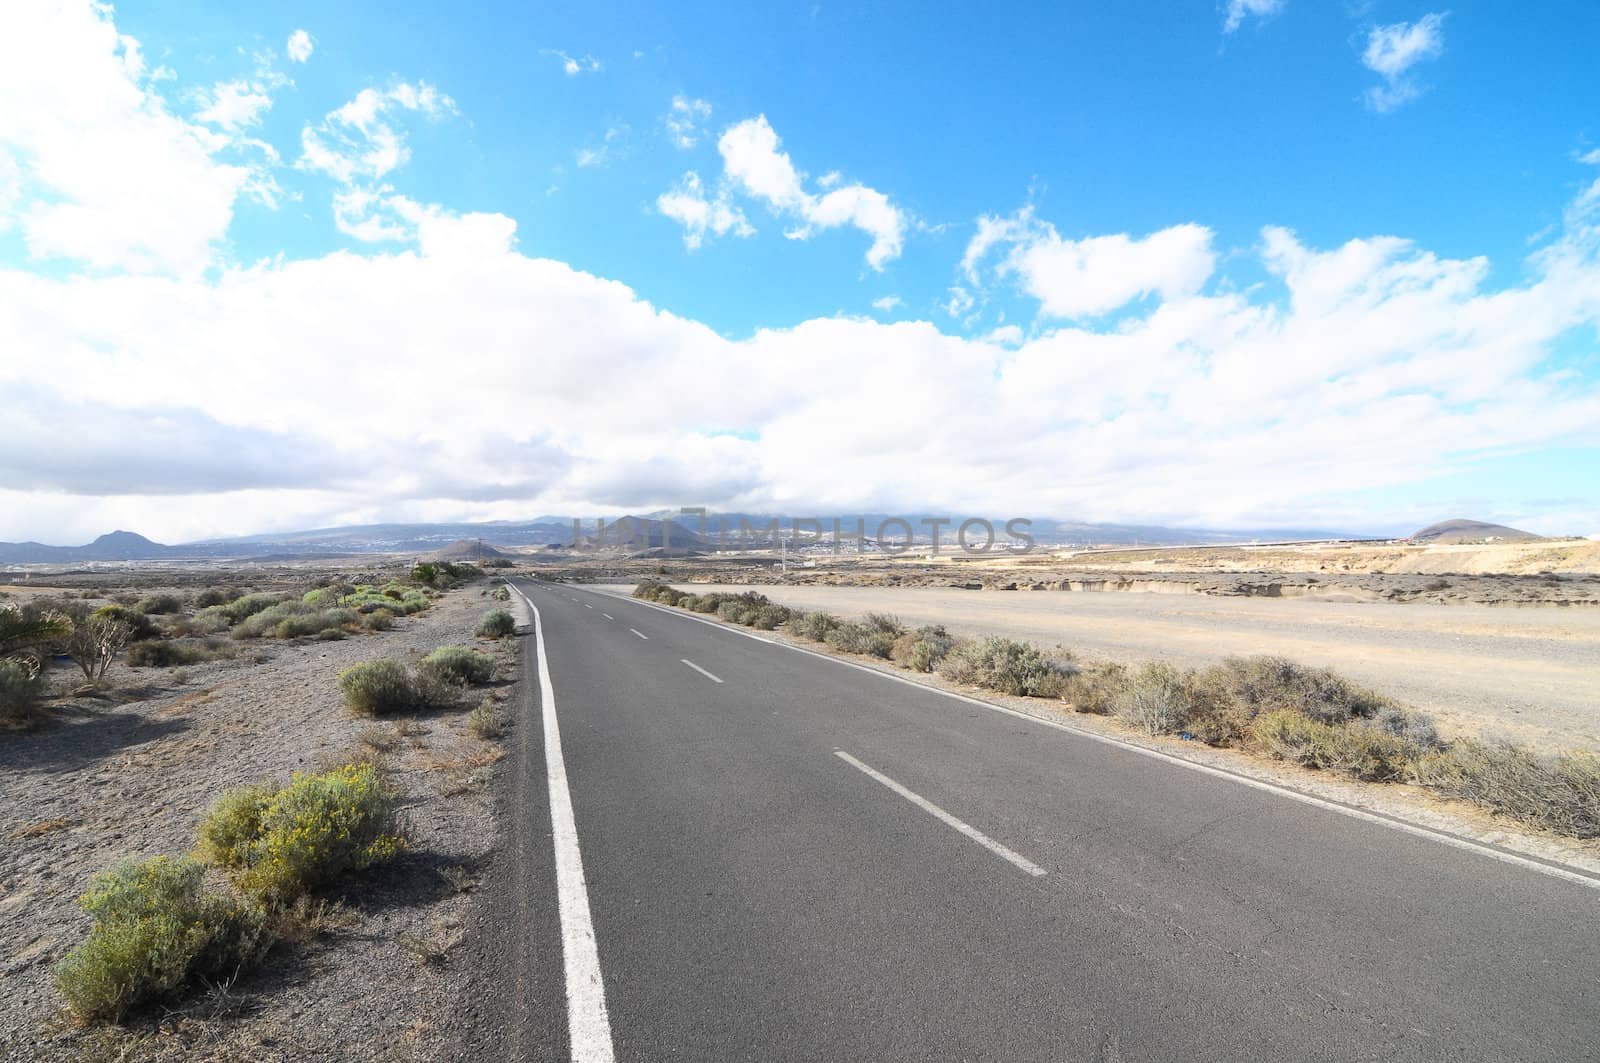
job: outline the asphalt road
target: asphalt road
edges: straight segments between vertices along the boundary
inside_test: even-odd
[[[527,636],[505,847],[482,949],[496,972],[477,1019],[486,1058],[607,1060],[1579,1060],[1600,1056],[1600,891],[1586,885],[1285,797],[697,621],[692,616],[572,586],[518,583],[539,612],[549,679],[539,680],[537,637]]]

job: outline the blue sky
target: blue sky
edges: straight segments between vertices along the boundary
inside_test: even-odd
[[[925,5],[521,5],[120,3],[98,14],[26,0],[8,15],[18,90],[53,79],[0,134],[0,269],[14,297],[13,350],[69,350],[105,384],[102,394],[73,393],[18,357],[0,376],[150,436],[129,462],[128,492],[108,491],[88,442],[75,466],[0,475],[17,506],[0,534],[69,535],[122,519],[174,536],[389,516],[494,517],[578,506],[610,511],[655,505],[987,507],[1096,519],[1393,529],[1453,514],[1518,520],[1546,531],[1600,531],[1595,190],[1600,172],[1600,79],[1591,60],[1600,7],[1556,4],[1522,11],[1286,0],[929,10]],[[398,469],[375,470],[369,434],[287,389],[267,410],[223,393],[271,317],[310,370],[421,384],[431,364],[513,367],[495,423],[393,397],[394,412],[440,422]],[[163,425],[176,420],[251,454],[323,452],[316,476],[152,475]],[[204,319],[212,348],[173,354],[195,335],[134,311],[90,337],[59,308],[85,296],[129,307],[143,303]],[[511,469],[471,472],[485,456],[453,437],[488,432],[519,454]],[[288,320],[284,290],[341,291],[317,322]],[[190,389],[121,383],[153,366],[190,371]],[[647,406],[680,389],[714,393],[668,417]],[[825,475],[795,465],[793,441],[817,436]],[[108,187],[113,150],[135,159],[126,187]],[[484,328],[483,350],[462,352],[454,337]],[[599,369],[637,382],[634,406]],[[473,265],[439,250],[469,238]],[[937,377],[904,387],[895,370]]]

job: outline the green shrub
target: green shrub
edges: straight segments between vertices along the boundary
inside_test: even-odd
[[[1368,781],[1395,781],[1408,775],[1417,748],[1399,737],[1362,723],[1328,724],[1293,710],[1279,709],[1260,715],[1252,723],[1252,736],[1259,746],[1271,756],[1315,769],[1330,770]]]
[[[141,640],[159,636],[160,632],[156,623],[143,613],[133,608],[121,605],[108,605],[95,610],[91,615],[91,619],[111,623],[121,623],[127,626],[129,640]]]
[[[481,637],[498,639],[511,635],[515,632],[515,621],[511,614],[503,610],[494,610],[483,617],[476,630],[476,634]]]
[[[1600,759],[1592,754],[1540,755],[1520,746],[1459,740],[1443,751],[1420,757],[1413,769],[1418,782],[1447,796],[1472,802],[1531,826],[1549,829],[1568,836],[1583,839],[1600,838]]]
[[[134,1008],[175,998],[187,986],[202,978],[225,978],[257,961],[272,943],[263,912],[203,887],[204,867],[189,858],[160,856],[141,862],[127,861],[96,877],[80,904],[95,920],[88,940],[66,958],[58,971],[58,985],[71,1010],[83,1020],[116,1022]]]
[[[214,659],[217,654],[205,647],[178,642],[158,640],[148,640],[131,644],[128,648],[126,660],[131,667],[175,667],[200,663]]]
[[[505,720],[497,705],[491,701],[485,700],[468,713],[467,725],[470,732],[476,737],[483,740],[492,740],[501,737],[505,731]]]
[[[204,608],[224,605],[236,596],[226,588],[208,588],[197,595],[195,599],[196,608]]]
[[[837,618],[825,611],[806,612],[789,621],[789,629],[800,637],[815,641],[825,641],[828,632],[839,625]]]
[[[822,640],[829,646],[842,652],[873,656],[888,659],[896,636],[890,632],[878,629],[863,623],[842,622],[828,630]]]
[[[1184,729],[1188,721],[1189,704],[1183,674],[1173,667],[1163,663],[1151,663],[1140,667],[1129,679],[1115,701],[1113,711],[1126,722],[1153,735],[1171,733]]]
[[[280,639],[316,636],[332,631],[341,631],[359,626],[360,618],[354,610],[346,607],[319,608],[300,601],[283,601],[255,613],[236,625],[231,632],[231,638],[242,640],[269,636]]]
[[[1060,697],[1065,690],[1068,677],[1077,670],[1065,654],[1047,655],[1030,643],[999,637],[990,637],[979,641],[960,641],[952,647],[939,664],[940,673],[955,681],[1015,696],[1040,697]]]
[[[281,789],[256,786],[224,796],[202,825],[203,852],[232,873],[241,887],[263,899],[280,903],[330,886],[347,875],[390,860],[406,845],[400,834],[396,791],[382,781],[372,764],[342,766],[318,775],[296,774],[291,784]]]
[[[13,725],[28,723],[32,720],[44,691],[44,678],[29,661],[11,658],[0,658],[0,722]]]
[[[136,606],[137,610],[147,615],[167,615],[179,613],[183,608],[183,603],[177,595],[171,594],[159,594],[147,597],[139,602]]]
[[[383,631],[390,630],[393,626],[394,613],[389,608],[379,607],[362,614],[361,621],[363,628],[372,631]]]
[[[748,621],[749,625],[760,630],[773,630],[785,623],[793,616],[794,612],[786,607],[769,603],[755,609]]]
[[[254,593],[239,597],[219,607],[221,615],[225,617],[230,625],[237,624],[246,619],[285,600],[285,595],[267,593]]]
[[[404,663],[394,659],[383,659],[358,664],[340,673],[337,684],[347,706],[359,716],[384,716],[414,711],[422,707],[419,692]]]
[[[435,678],[441,681],[462,686],[482,685],[492,680],[495,672],[495,660],[488,655],[459,645],[447,645],[436,649],[421,660],[418,666],[419,673]]]
[[[754,611],[748,604],[737,600],[724,600],[717,605],[716,614],[720,619],[737,624],[747,625],[754,616]]]
[[[891,644],[890,659],[901,666],[917,672],[931,673],[957,641],[940,625],[929,625],[898,635]]]

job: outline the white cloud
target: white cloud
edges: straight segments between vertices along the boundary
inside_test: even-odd
[[[1352,494],[1469,468],[1478,458],[1544,446],[1600,446],[1600,389],[1543,362],[1563,335],[1600,322],[1600,189],[1575,198],[1560,232],[1528,261],[1526,282],[1492,288],[1486,261],[1443,259],[1404,240],[1377,236],[1319,249],[1281,228],[1264,229],[1254,265],[1269,278],[1261,290],[1167,299],[1115,324],[997,330],[978,340],[944,333],[927,322],[825,317],[736,339],[649,305],[624,285],[516,252],[512,220],[496,215],[457,216],[395,196],[380,204],[418,232],[418,250],[272,262],[205,278],[40,277],[0,270],[0,352],[0,388],[44,410],[83,404],[78,414],[38,418],[26,475],[0,467],[0,538],[81,538],[121,525],[163,538],[361,519],[526,517],[530,512],[700,504],[734,508],[889,508],[937,503],[955,510],[1029,510],[1098,519],[1243,524],[1347,515]],[[218,446],[320,455],[326,466],[290,483],[266,462],[161,464],[174,422]],[[128,490],[108,497],[72,437],[96,410],[115,425]],[[352,403],[328,381],[333,350],[340,379],[381,382],[382,402]],[[442,372],[496,384],[458,394],[437,386]],[[684,182],[690,198],[709,202],[697,180]],[[484,425],[508,425],[505,437],[484,437]]]
[[[590,55],[585,55],[578,57],[571,56],[561,50],[546,50],[544,54],[552,55],[559,60],[565,73],[569,76],[577,76],[583,73],[592,73],[599,72],[602,68],[601,62]]]
[[[962,260],[962,268],[970,281],[978,282],[981,267],[993,249],[1003,246],[1009,249],[996,267],[997,276],[1016,276],[1027,293],[1040,300],[1042,313],[1061,318],[1093,317],[1119,310],[1138,298],[1152,295],[1168,301],[1187,299],[1196,295],[1213,273],[1216,261],[1210,229],[1192,224],[1177,225],[1140,238],[1117,234],[1074,240],[1062,238],[1053,226],[1037,219],[1031,205],[1008,217],[983,216]]]
[[[742,212],[729,201],[726,189],[720,189],[713,199],[706,196],[699,174],[689,171],[674,189],[657,197],[657,208],[662,214],[684,226],[684,244],[691,250],[699,248],[708,233],[719,236],[730,233],[739,237],[748,237],[755,233]]]
[[[117,32],[106,7],[77,4],[7,4],[0,24],[0,147],[13,161],[9,203],[0,202],[4,225],[18,227],[33,258],[74,260],[96,269],[191,273],[205,268],[232,220],[235,201],[251,176],[248,167],[217,160],[228,141],[171,113],[159,95],[151,93],[139,42]]]
[[[1577,160],[1582,163],[1589,165],[1600,165],[1600,148],[1596,148],[1577,156]]]
[[[613,147],[620,143],[629,130],[626,125],[609,127],[600,144],[596,146],[588,146],[578,149],[575,153],[575,163],[581,168],[601,167],[609,164],[612,160]]]
[[[1223,29],[1225,33],[1233,33],[1242,25],[1246,18],[1267,19],[1279,13],[1285,5],[1286,0],[1229,0],[1225,12]]]
[[[1432,12],[1412,23],[1399,23],[1376,26],[1369,30],[1366,46],[1362,56],[1363,64],[1382,78],[1384,83],[1368,89],[1364,99],[1370,108],[1381,113],[1391,110],[1417,97],[1422,91],[1411,72],[1415,64],[1436,58],[1443,53],[1442,26],[1445,14]]]
[[[272,98],[256,84],[242,80],[217,83],[205,99],[206,106],[196,115],[198,120],[219,126],[225,130],[232,131],[257,124],[261,115],[272,106]]]
[[[398,83],[385,90],[364,88],[351,100],[327,114],[318,126],[305,125],[301,139],[302,154],[295,164],[301,170],[324,173],[343,186],[334,193],[335,226],[342,232],[362,242],[407,241],[418,237],[420,212],[437,209],[421,207],[382,181],[411,158],[404,130],[393,123],[396,116],[409,111],[436,120],[456,113],[455,101],[432,85],[425,83]]]
[[[305,29],[295,29],[287,39],[285,48],[288,58],[294,63],[305,63],[313,53],[314,47],[314,39]]]
[[[673,97],[669,112],[664,121],[672,141],[678,148],[686,150],[695,146],[703,132],[701,127],[712,115],[712,106],[706,100],[689,98],[680,94]]]
[[[897,309],[902,305],[902,301],[900,297],[896,295],[889,295],[873,300],[871,305],[885,314],[890,313]]]
[[[837,174],[830,174],[832,189],[819,197],[805,191],[802,176],[786,153],[780,150],[780,139],[763,115],[740,122],[725,131],[718,144],[727,176],[747,194],[766,201],[773,210],[796,219],[799,224],[785,234],[795,239],[808,239],[814,230],[853,225],[874,238],[866,257],[870,266],[877,271],[901,253],[907,218],[883,193],[859,184],[838,186]]]

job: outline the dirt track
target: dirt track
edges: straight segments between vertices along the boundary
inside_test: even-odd
[[[1188,665],[1204,664],[1228,655],[1273,654],[1332,668],[1434,714],[1449,733],[1500,735],[1549,747],[1600,749],[1600,609],[1506,608],[1467,605],[1338,603],[1302,599],[1284,600],[1153,594],[1022,593],[944,589],[764,585],[753,588],[788,606],[840,613],[889,612],[910,623],[941,623],[960,634],[996,633],[1069,648],[1084,656],[1129,662],[1160,658]],[[694,590],[738,591],[738,585],[697,586],[676,584]]]

